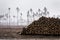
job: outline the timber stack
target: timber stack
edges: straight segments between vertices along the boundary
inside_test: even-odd
[[[60,19],[59,18],[55,18],[51,17],[53,18],[42,17],[40,18],[36,21],[32,22],[31,24],[26,27],[28,28],[23,28],[23,30],[21,34],[26,35],[43,35],[41,34],[46,35],[59,35],[60,33]]]

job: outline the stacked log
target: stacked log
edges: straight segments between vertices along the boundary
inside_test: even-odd
[[[30,25],[29,24],[25,30],[25,34],[34,35],[38,35],[43,34],[46,35],[44,34],[51,35],[49,34],[54,35],[59,35],[60,33],[60,19],[56,18],[50,18],[42,17],[40,18],[39,19],[39,20],[32,22]],[[23,29],[22,34],[24,34],[24,30]]]

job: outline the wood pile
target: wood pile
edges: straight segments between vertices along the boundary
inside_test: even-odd
[[[43,17],[39,18],[39,20],[32,22],[30,25],[29,24],[25,30],[24,28],[21,34],[28,35],[41,35],[39,34],[47,35],[45,34],[50,35],[59,35],[60,33],[60,19],[56,18],[50,18]]]

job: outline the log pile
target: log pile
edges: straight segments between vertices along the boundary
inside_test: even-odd
[[[56,18],[50,18],[42,17],[40,18],[39,19],[39,20],[33,22],[28,26],[27,27],[27,28],[23,30],[21,34],[22,34],[35,35],[46,34],[50,35],[48,34],[54,35],[54,34],[56,35],[60,34],[60,19]],[[24,30],[25,30],[25,31],[24,32]]]

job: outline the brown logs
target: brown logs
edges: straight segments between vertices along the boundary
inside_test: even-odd
[[[25,30],[25,34],[29,34],[32,35],[30,34],[34,35],[45,34],[56,34],[56,35],[60,34],[60,19],[56,18],[50,18],[43,17],[39,18],[39,20],[33,22],[29,25],[28,25],[26,29],[22,31],[22,33],[23,35]]]

